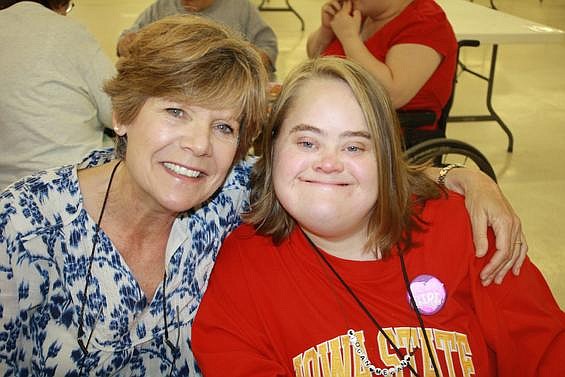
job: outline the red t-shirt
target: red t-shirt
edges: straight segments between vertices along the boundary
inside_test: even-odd
[[[243,225],[230,235],[221,250],[192,329],[193,352],[205,376],[370,376],[346,335],[349,328],[355,330],[371,362],[378,368],[399,364],[399,360],[377,329],[311,247],[297,228],[281,245],[275,246],[269,237],[258,236],[250,226]],[[429,201],[422,216],[429,225],[428,231],[414,235],[419,245],[405,256],[409,280],[423,273],[435,276],[444,284],[448,295],[445,304],[437,314],[423,316],[432,351],[443,376],[562,376],[561,358],[565,353],[565,319],[541,274],[527,259],[519,277],[507,276],[502,285],[480,286],[479,272],[492,255],[493,249],[485,258],[475,258],[470,225],[462,197],[451,193],[449,198]],[[397,255],[381,261],[351,261],[324,255],[357,295],[403,353],[417,345],[413,359],[420,377],[434,375],[418,321],[407,300],[407,292]],[[544,373],[540,367],[545,367],[553,372]],[[405,368],[404,376],[411,375]]]
[[[442,110],[451,96],[452,84],[456,66],[457,42],[453,30],[442,8],[432,0],[413,0],[399,15],[390,21],[368,39],[365,42],[366,47],[379,61],[384,62],[388,51],[396,44],[418,44],[427,46],[438,52],[443,58],[437,69],[416,95],[399,110],[433,110],[438,120]],[[339,39],[336,39],[324,50],[323,55],[346,56]]]

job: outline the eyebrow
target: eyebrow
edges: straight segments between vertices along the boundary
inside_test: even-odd
[[[319,128],[306,124],[298,124],[292,128],[289,132],[290,134],[302,131],[309,131],[321,135],[326,133]],[[370,140],[371,138],[369,132],[365,131],[346,131],[338,135],[342,138],[351,137],[360,137],[365,138]]]

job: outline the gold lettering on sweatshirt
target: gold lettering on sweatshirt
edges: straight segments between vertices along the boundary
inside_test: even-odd
[[[415,352],[416,347],[420,349],[417,363],[413,356],[411,365],[422,376],[435,376],[430,354],[434,359],[437,366],[441,369],[439,372],[440,376],[454,376],[456,372],[455,362],[459,364],[464,376],[470,377],[475,375],[475,369],[467,336],[460,333],[428,328],[426,332],[431,348],[429,354],[422,329],[415,327],[400,327],[396,328],[387,328],[383,330],[403,354]],[[360,355],[356,352],[347,335],[345,334],[320,343],[295,356],[292,360],[296,377],[372,377],[366,365],[367,360],[362,360]],[[376,366],[382,368],[388,368],[399,364],[401,359],[391,347],[383,334],[379,332],[376,337],[378,348],[378,357],[369,361]],[[364,331],[357,331],[356,335],[361,349],[366,354]],[[399,377],[408,377],[412,375],[407,368],[395,374]],[[443,353],[442,364],[438,360]],[[418,371],[417,365],[423,370]]]

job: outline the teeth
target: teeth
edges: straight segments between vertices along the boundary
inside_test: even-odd
[[[163,164],[166,168],[180,175],[186,176],[187,177],[194,178],[199,177],[200,173],[199,171],[191,170],[181,166],[171,163],[167,162]]]

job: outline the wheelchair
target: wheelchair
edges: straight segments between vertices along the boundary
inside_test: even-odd
[[[484,172],[496,182],[497,181],[495,172],[488,160],[478,149],[467,143],[459,140],[447,138],[445,133],[450,109],[453,103],[457,73],[455,72],[452,92],[450,98],[441,113],[437,129],[425,130],[420,127],[435,123],[436,113],[432,111],[397,111],[399,123],[404,133],[405,147],[405,156],[409,162],[418,164],[431,162],[433,166],[441,167],[456,163],[477,168]],[[463,47],[475,47],[479,45],[479,41],[473,40],[460,40],[458,44],[457,60],[459,63],[459,50]]]

